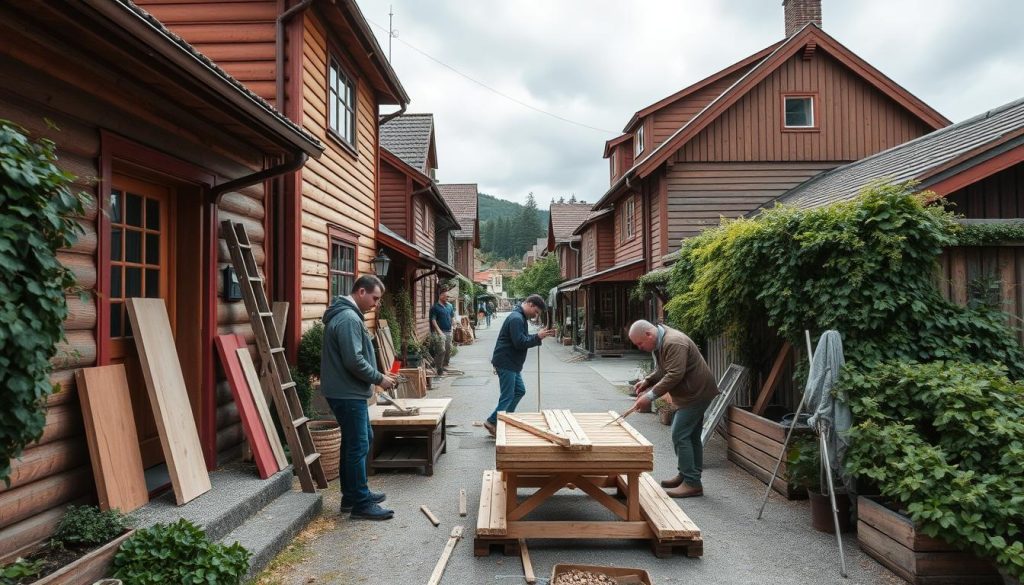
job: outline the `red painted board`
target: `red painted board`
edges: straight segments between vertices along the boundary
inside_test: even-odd
[[[264,480],[280,470],[252,395],[253,391],[261,392],[261,388],[250,389],[236,353],[237,349],[246,347],[244,340],[233,334],[226,334],[216,336],[215,342],[220,360],[232,391],[242,422],[243,430],[251,448],[260,478]]]

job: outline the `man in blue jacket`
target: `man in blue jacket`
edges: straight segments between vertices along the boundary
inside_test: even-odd
[[[495,435],[498,412],[515,412],[516,407],[526,393],[525,384],[521,374],[527,355],[527,350],[540,345],[543,339],[555,334],[555,329],[547,329],[532,335],[528,333],[527,320],[532,319],[545,310],[546,306],[542,296],[534,294],[529,296],[522,304],[514,309],[505,320],[500,330],[492,356],[491,362],[499,377],[500,394],[496,410],[484,421],[484,426],[491,435]]]
[[[378,385],[387,391],[397,383],[394,378],[378,370],[376,357],[369,332],[363,321],[363,315],[376,307],[384,293],[384,285],[376,276],[364,275],[355,280],[350,296],[338,296],[325,313],[323,319],[325,326],[321,360],[321,389],[340,426],[343,439],[340,459],[341,511],[351,511],[350,519],[386,520],[392,518],[394,512],[378,505],[387,498],[384,493],[370,492],[367,485],[366,460],[372,440],[372,430],[369,419],[368,402],[373,394],[373,386]]]

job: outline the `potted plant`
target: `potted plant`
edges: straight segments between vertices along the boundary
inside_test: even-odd
[[[812,526],[821,532],[834,533],[835,529],[830,498],[822,487],[824,481],[818,438],[814,435],[802,435],[795,438],[792,442],[787,453],[786,470],[787,481],[797,490],[806,490],[810,502]],[[850,497],[844,490],[837,488],[835,495],[840,531],[847,532],[854,528],[850,518]]]
[[[678,409],[670,400],[665,397],[659,397],[654,401],[653,410],[657,413],[660,423],[664,425],[671,425],[675,414]]]
[[[418,368],[422,361],[422,353],[423,349],[421,344],[413,337],[412,337],[406,341],[406,358],[404,362],[404,367],[409,368]]]
[[[67,585],[88,585],[106,575],[115,554],[121,545],[133,532],[131,519],[116,510],[100,511],[96,506],[68,506],[54,536],[24,557],[0,567],[0,583],[7,585],[35,584],[40,585],[62,584]]]

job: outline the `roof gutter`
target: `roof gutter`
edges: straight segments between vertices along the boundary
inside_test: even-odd
[[[284,84],[285,78],[285,25],[288,20],[310,7],[314,0],[303,0],[277,16],[275,24],[276,28],[276,97],[275,106],[279,111],[284,112],[285,92]]]
[[[378,127],[383,125],[395,118],[405,113],[407,109],[408,104],[403,102],[401,105],[399,110],[390,114],[385,115],[380,118],[378,123]]]
[[[210,192],[214,199],[215,203],[219,204],[224,194],[244,188],[278,176],[294,172],[301,168],[309,158],[304,152],[299,152],[290,160],[270,168],[247,175],[212,187]]]

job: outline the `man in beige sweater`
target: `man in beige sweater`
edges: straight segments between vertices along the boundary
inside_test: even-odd
[[[638,396],[634,406],[644,412],[656,398],[668,394],[676,408],[672,424],[673,445],[678,459],[678,473],[674,478],[660,482],[669,496],[683,498],[704,495],[701,480],[703,453],[701,435],[704,413],[719,392],[712,373],[695,342],[683,333],[664,325],[655,325],[645,320],[640,320],[633,323],[629,331],[629,338],[640,350],[651,352],[655,365],[655,371],[634,386],[634,392]]]

